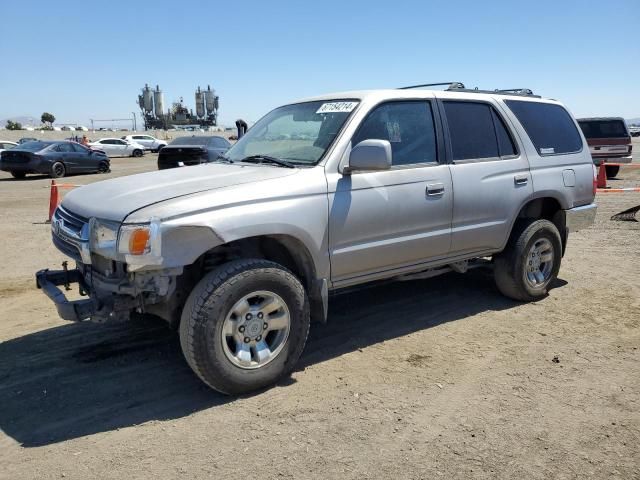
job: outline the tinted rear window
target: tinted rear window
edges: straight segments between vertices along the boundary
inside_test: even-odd
[[[32,142],[27,142],[22,144],[17,147],[16,148],[20,150],[24,150],[34,152],[39,151],[45,148],[50,145],[52,144],[43,142],[35,141],[30,141]]]
[[[625,138],[629,136],[625,124],[622,120],[577,120],[586,138]]]
[[[505,102],[519,120],[540,155],[546,155],[574,153],[582,149],[582,140],[570,115],[563,107],[553,104],[512,100],[506,100]]]
[[[195,137],[180,137],[173,140],[169,145],[207,145],[209,141],[209,137],[205,137],[201,136],[199,137],[193,136]]]

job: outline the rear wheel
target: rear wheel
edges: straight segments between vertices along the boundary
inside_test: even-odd
[[[232,261],[207,274],[196,286],[190,295],[183,310],[180,327],[180,341],[185,358],[192,369],[205,383],[214,389],[227,394],[240,394],[261,388],[274,383],[293,369],[305,346],[310,324],[309,306],[304,287],[294,275],[283,267],[273,262],[255,259]]]
[[[16,179],[23,179],[26,177],[26,173],[24,172],[11,172],[11,175]]]
[[[605,165],[605,167],[607,179],[611,179],[616,177],[619,172],[620,168],[620,166],[609,166]]]
[[[61,178],[65,176],[66,174],[66,169],[65,165],[61,162],[56,162],[51,166],[50,171],[50,177],[53,178]]]
[[[143,151],[139,149],[137,149],[133,151],[133,156],[137,158],[144,156],[143,155]]]
[[[535,220],[528,223],[521,223],[516,225],[506,249],[494,257],[495,268],[494,270],[496,285],[503,295],[519,301],[534,301],[547,295],[548,287],[556,278],[561,264],[562,244],[560,234],[554,224],[547,220]]]

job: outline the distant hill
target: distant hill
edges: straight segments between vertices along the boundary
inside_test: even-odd
[[[627,123],[627,124],[631,124],[640,125],[640,118],[632,118],[630,119],[625,119]]]

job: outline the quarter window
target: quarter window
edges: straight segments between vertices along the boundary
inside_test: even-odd
[[[433,115],[431,104],[427,102],[392,102],[378,106],[367,116],[352,139],[353,146],[362,141],[370,139],[379,139],[389,141],[392,147],[393,165],[404,165],[437,162],[436,138]]]
[[[524,128],[539,154],[544,155],[574,153],[582,150],[582,140],[573,120],[567,111],[560,105],[536,102],[531,102],[516,100],[506,100],[505,102],[515,115]]]
[[[501,118],[490,104],[477,102],[443,101],[450,135],[453,161],[507,157],[518,154],[513,140]]]

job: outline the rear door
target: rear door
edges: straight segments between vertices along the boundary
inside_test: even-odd
[[[60,160],[65,164],[66,169],[67,173],[82,171],[75,151],[70,143],[65,142],[60,144],[56,145],[55,150],[59,155]]]
[[[476,252],[493,251],[502,248],[514,218],[533,190],[527,158],[519,147],[511,125],[492,101],[442,98],[439,102],[444,124],[454,193],[451,246],[451,256]]]

